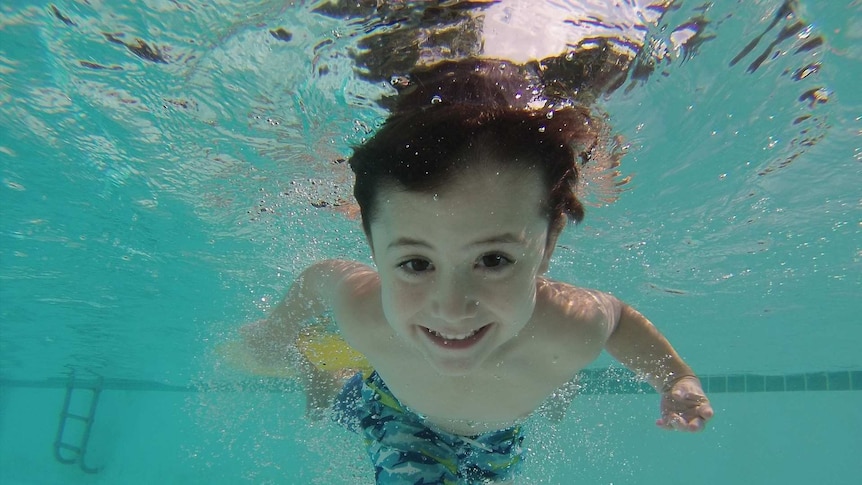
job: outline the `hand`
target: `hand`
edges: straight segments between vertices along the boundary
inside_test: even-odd
[[[239,328],[239,334],[243,343],[249,351],[249,355],[259,364],[265,366],[272,366],[289,367],[290,363],[288,359],[291,349],[284,345],[279,339],[274,337],[271,330],[267,328],[267,322],[264,318],[244,325]]]
[[[702,431],[707,421],[713,417],[714,413],[709,401],[701,387],[700,381],[695,376],[685,376],[675,381],[662,393],[661,402],[661,418],[656,421],[657,425],[665,429],[692,432]]]
[[[246,359],[255,362],[254,366],[245,365],[245,369],[252,369],[252,373],[273,377],[297,379],[302,386],[306,397],[306,417],[314,421],[320,420],[326,416],[335,398],[347,380],[361,370],[352,368],[347,369],[337,368],[331,371],[318,368],[294,345],[285,345],[266,330],[266,320],[260,320],[241,327],[240,334],[247,349]]]
[[[305,417],[312,421],[318,421],[329,416],[333,403],[348,380],[356,374],[358,370],[343,369],[332,373],[308,368],[308,373],[303,375],[301,379],[306,395],[306,408]]]

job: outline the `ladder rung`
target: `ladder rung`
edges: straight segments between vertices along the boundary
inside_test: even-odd
[[[62,442],[60,442],[55,445],[59,448],[65,449],[79,454],[81,452],[81,448],[77,446],[72,445]]]
[[[90,422],[93,418],[85,416],[69,413],[63,413],[64,418],[72,418],[80,420],[86,422]]]

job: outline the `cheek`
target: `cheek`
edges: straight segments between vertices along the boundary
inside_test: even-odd
[[[517,278],[513,278],[498,284],[490,285],[485,288],[484,297],[485,303],[493,308],[496,313],[507,316],[512,320],[524,320],[529,318],[533,311],[536,291],[535,277],[530,274],[519,274]]]
[[[384,313],[389,322],[393,324],[403,323],[420,310],[424,299],[422,289],[416,285],[410,285],[397,281],[383,286],[382,291],[382,300],[384,309]]]

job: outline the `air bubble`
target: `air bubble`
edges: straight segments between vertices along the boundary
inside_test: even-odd
[[[438,104],[442,103],[442,98],[438,95],[436,95],[431,98],[431,104]]]

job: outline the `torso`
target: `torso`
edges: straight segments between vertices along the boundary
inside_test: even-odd
[[[477,371],[465,376],[445,376],[434,371],[421,354],[397,336],[385,320],[380,303],[379,285],[370,284],[350,302],[342,302],[343,309],[336,309],[336,320],[349,343],[365,355],[401,403],[436,426],[450,432],[465,435],[475,435],[509,427],[522,421],[535,411],[549,395],[572,380],[580,370],[595,359],[603,348],[610,326],[610,316],[593,292],[557,282],[542,279],[538,282],[537,305],[532,319],[520,333],[489,357]]]

